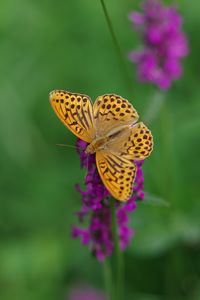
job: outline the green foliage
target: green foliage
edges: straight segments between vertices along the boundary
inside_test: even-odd
[[[114,92],[130,99],[141,115],[145,115],[147,109],[155,92],[152,86],[139,84],[134,76],[135,71],[126,58],[128,51],[138,44],[138,38],[132,31],[127,16],[129,10],[135,8],[135,1],[106,1],[133,85],[133,93],[128,92],[125,83],[99,1],[64,1],[2,0],[0,6],[0,24],[1,38],[0,49],[1,65],[0,82],[1,98],[0,121],[0,168],[1,172],[0,189],[1,193],[0,216],[1,245],[0,252],[0,298],[5,300],[64,299],[71,288],[80,282],[103,288],[101,266],[91,257],[87,249],[81,246],[79,242],[71,240],[70,235],[71,224],[75,222],[74,213],[80,208],[80,197],[73,187],[76,182],[83,182],[84,173],[79,166],[79,158],[73,149],[58,148],[57,143],[74,144],[75,139],[56,117],[49,104],[48,95],[50,91],[57,88],[86,93],[94,99],[98,95],[108,92]],[[199,14],[200,3],[196,0],[190,3],[186,1],[180,2],[180,8],[184,18],[184,28],[189,38],[190,48],[190,56],[184,61],[184,76],[168,92],[157,116],[150,125],[155,139],[155,147],[152,157],[146,161],[144,168],[145,176],[145,189],[151,197],[146,202],[141,202],[132,217],[132,224],[135,229],[135,236],[126,256],[126,271],[127,299],[146,300],[186,299],[198,300],[200,296],[200,260],[199,251],[200,239],[199,168],[200,158],[199,135],[200,125],[199,53],[200,49],[199,34],[200,23]]]

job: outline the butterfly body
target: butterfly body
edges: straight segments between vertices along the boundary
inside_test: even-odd
[[[50,93],[50,102],[55,112],[61,121],[79,138],[85,141],[89,144],[86,149],[86,153],[91,154],[96,153],[96,163],[99,174],[104,184],[114,198],[121,201],[127,201],[131,196],[133,189],[133,185],[136,173],[136,167],[133,160],[142,160],[149,156],[153,147],[153,139],[151,133],[148,129],[142,122],[136,123],[139,116],[129,101],[115,94],[107,94],[98,97],[93,105],[89,97],[85,95],[60,90],[56,90]]]

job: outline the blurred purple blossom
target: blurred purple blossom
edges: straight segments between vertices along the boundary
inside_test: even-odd
[[[81,209],[77,214],[78,217],[81,224],[88,222],[88,227],[86,228],[74,226],[72,229],[72,237],[75,238],[80,237],[83,245],[88,245],[94,255],[99,261],[103,261],[106,256],[110,256],[112,254],[113,246],[112,228],[111,219],[111,209],[109,196],[111,196],[104,186],[97,171],[95,160],[95,155],[87,155],[84,150],[86,149],[87,143],[81,140],[77,140],[77,150],[80,156],[81,166],[87,168],[87,174],[85,180],[86,189],[84,191],[77,183],[76,188],[82,197],[82,205]],[[124,250],[129,243],[134,233],[132,229],[129,228],[129,221],[128,214],[136,209],[136,199],[144,199],[143,184],[143,175],[141,167],[144,161],[138,161],[134,163],[137,165],[137,170],[135,182],[133,189],[133,196],[125,203],[116,202],[116,216],[117,220],[119,241],[121,250]]]
[[[142,3],[141,7],[143,12],[139,13],[135,12],[130,13],[129,18],[134,23],[134,28],[138,31],[142,38],[143,46],[138,50],[131,52],[129,56],[130,60],[137,64],[138,70],[138,79],[142,82],[151,82],[158,86],[161,89],[168,89],[171,85],[172,81],[180,78],[182,74],[181,58],[188,54],[188,44],[187,39],[182,30],[182,18],[174,6],[164,6],[160,0],[147,0]]]
[[[106,300],[106,297],[99,291],[93,288],[86,286],[81,286],[72,290],[69,296],[69,300]]]

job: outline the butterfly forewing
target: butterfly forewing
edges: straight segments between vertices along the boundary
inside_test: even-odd
[[[120,157],[111,152],[101,151],[96,153],[96,162],[99,173],[102,180],[104,184],[112,196],[117,199],[121,201],[127,201],[131,197],[133,190],[133,183],[135,178],[136,170],[136,166],[129,160],[125,158]]]
[[[96,136],[99,137],[107,135],[110,132],[125,125],[134,124],[138,120],[138,116],[137,111],[133,108],[132,104],[125,99],[120,96],[113,94],[107,94],[98,97],[95,102],[93,107],[94,115],[94,119],[96,130]]]
[[[55,112],[61,121],[78,137],[83,140],[87,142],[91,142],[95,136],[95,132],[93,118],[93,111],[92,104],[89,97],[85,95],[59,90],[56,90],[50,93],[50,101],[53,108]]]

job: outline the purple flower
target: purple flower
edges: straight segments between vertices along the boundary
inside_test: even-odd
[[[93,288],[86,286],[81,286],[77,288],[72,290],[69,296],[69,300],[106,300],[105,296],[99,291]]]
[[[130,60],[137,64],[138,79],[142,82],[150,82],[155,84],[161,89],[168,89],[171,85],[172,81],[181,78],[182,72],[181,59],[188,54],[188,45],[186,36],[182,31],[182,19],[175,7],[168,6],[164,6],[160,0],[146,0],[142,5],[143,13],[133,12],[128,16],[134,25],[134,28],[138,31],[142,38],[143,46],[141,49],[132,51],[129,56]]]
[[[86,189],[82,190],[78,184],[76,188],[82,197],[82,206],[77,215],[82,226],[87,222],[89,226],[80,228],[75,225],[72,229],[72,237],[75,238],[80,237],[81,241],[83,245],[88,245],[92,253],[99,261],[103,261],[106,256],[110,256],[113,250],[113,246],[111,206],[111,201],[109,198],[110,195],[101,180],[97,170],[94,155],[88,155],[84,152],[88,144],[81,140],[77,140],[77,150],[80,156],[81,166],[87,168],[87,174],[85,180]],[[135,161],[137,168],[136,178],[132,196],[126,203],[115,202],[116,209],[115,210],[118,228],[118,234],[121,250],[124,250],[130,242],[134,233],[132,229],[129,228],[129,221],[128,214],[136,209],[136,200],[144,198],[143,185],[144,180],[141,166],[142,168],[143,161]]]

